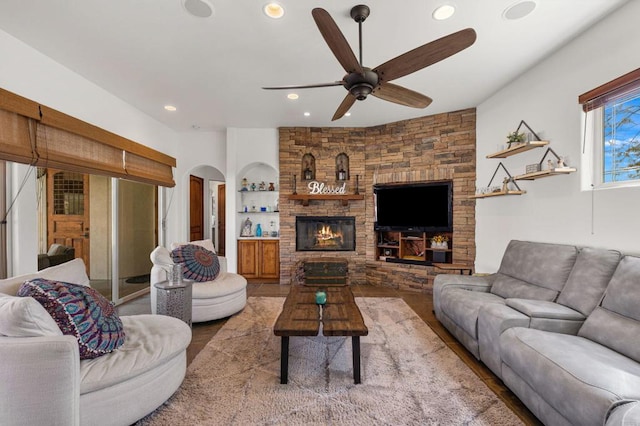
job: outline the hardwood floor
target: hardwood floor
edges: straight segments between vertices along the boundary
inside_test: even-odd
[[[365,285],[353,285],[352,289],[355,297],[401,297],[416,313],[478,376],[527,425],[543,425],[535,417],[503,383],[484,364],[479,361],[446,330],[434,316],[431,294],[404,291],[383,287],[376,287]],[[187,351],[188,363],[191,363],[194,358],[225,323],[226,319],[201,323],[194,323],[192,329],[193,337]],[[290,286],[275,284],[263,284],[249,283],[247,289],[248,296],[263,296],[270,297],[287,296]],[[144,313],[149,304],[148,295],[142,300],[127,303],[118,308],[122,314],[139,313]]]

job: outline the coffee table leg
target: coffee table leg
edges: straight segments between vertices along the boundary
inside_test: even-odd
[[[289,340],[289,336],[282,336],[281,339],[281,379],[280,384],[288,384],[288,362]]]
[[[361,384],[360,363],[360,336],[352,336],[352,344],[353,364],[354,384]]]

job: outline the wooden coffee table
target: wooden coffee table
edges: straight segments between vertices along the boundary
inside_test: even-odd
[[[284,303],[283,308],[274,326],[274,334],[281,337],[281,383],[285,385],[288,381],[288,368],[289,336],[317,336],[322,322],[322,334],[326,336],[352,336],[353,366],[354,383],[361,383],[360,372],[360,336],[368,335],[368,330],[349,286],[323,286],[293,285]],[[320,289],[327,292],[327,302],[323,306],[321,319],[319,306],[315,302],[315,292]]]

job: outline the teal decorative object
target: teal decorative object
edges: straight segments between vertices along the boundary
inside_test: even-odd
[[[259,224],[257,224],[255,233],[257,237],[261,237],[262,236],[262,232],[261,225]]]
[[[322,291],[317,291],[315,294],[315,296],[316,304],[321,305],[322,305],[326,304],[327,296],[326,292]]]

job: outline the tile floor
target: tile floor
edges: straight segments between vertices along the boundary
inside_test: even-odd
[[[377,287],[365,285],[354,285],[353,292],[356,297],[401,297],[468,366],[482,379],[484,383],[498,395],[522,420],[525,424],[539,426],[541,424],[507,387],[493,373],[462,346],[437,320],[433,312],[432,296],[429,294],[398,290],[385,287]],[[225,323],[226,319],[193,324],[193,337],[187,352],[188,363],[190,363],[211,338]],[[289,286],[274,284],[257,284],[249,283],[247,289],[248,296],[265,296],[269,297],[286,296],[289,290]],[[124,315],[151,313],[149,294],[128,302],[118,307],[119,314]]]

